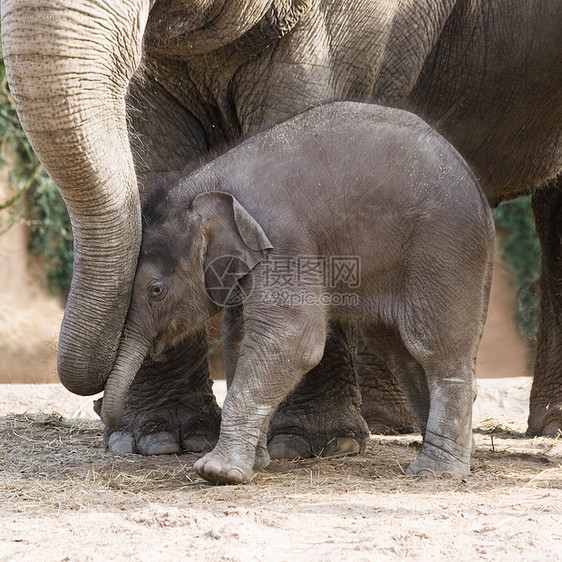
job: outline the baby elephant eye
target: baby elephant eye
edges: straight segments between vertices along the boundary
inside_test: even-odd
[[[149,286],[148,291],[148,295],[151,299],[156,300],[163,297],[166,292],[166,286],[164,282],[160,280],[154,280]]]

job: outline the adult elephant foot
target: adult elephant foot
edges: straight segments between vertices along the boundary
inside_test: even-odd
[[[167,352],[159,363],[148,358],[136,376],[127,397],[124,414],[121,425],[115,428],[105,428],[104,441],[107,448],[113,453],[168,454],[209,451],[214,447],[218,439],[220,423],[220,411],[213,393],[207,366],[207,341],[203,332],[188,340],[180,347]]]
[[[362,399],[361,413],[372,433],[387,434],[399,434],[416,432],[417,425],[410,410],[405,397],[401,389],[393,376],[381,360],[368,350],[360,339],[358,346],[358,353],[356,359],[356,367]]]
[[[547,189],[537,190],[531,197],[537,232],[542,248],[540,319],[538,328],[535,371],[530,400],[530,411],[527,434],[533,436],[554,436],[562,434],[562,174]]]
[[[551,400],[546,404],[531,410],[529,417],[527,435],[532,436],[562,437],[562,400],[559,396],[554,405]]]
[[[356,454],[365,447],[369,434],[368,428],[360,412],[361,398],[353,365],[354,343],[354,335],[349,327],[337,324],[333,326],[328,337],[323,358],[319,365],[307,373],[295,390],[281,405],[270,423],[268,437],[268,450],[271,458],[283,459],[306,458],[317,456],[325,457]]]

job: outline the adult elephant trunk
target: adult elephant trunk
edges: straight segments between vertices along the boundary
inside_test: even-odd
[[[24,129],[36,153],[59,188],[68,208],[74,233],[74,273],[59,342],[58,368],[61,381],[70,391],[84,395],[96,393],[102,389],[113,364],[129,301],[141,236],[139,195],[127,131],[125,99],[130,78],[140,63],[144,29],[151,5],[150,0],[80,0],[2,0],[2,42],[7,74],[16,108]]]

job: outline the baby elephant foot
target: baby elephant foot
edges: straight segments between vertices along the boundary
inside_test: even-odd
[[[201,477],[210,482],[218,484],[239,484],[248,482],[251,478],[253,474],[253,467],[254,463],[240,457],[235,461],[229,456],[214,450],[195,462],[194,469]]]
[[[531,412],[529,418],[529,427],[527,431],[527,436],[540,436],[553,437],[562,436],[562,399],[560,399],[560,403],[556,404],[554,400],[546,406],[541,407],[531,406]]]
[[[425,477],[430,476],[455,478],[467,475],[470,471],[470,449],[462,449],[456,445],[455,448],[460,449],[453,454],[428,443],[424,443],[420,452],[416,458],[405,471],[405,476],[412,476]]]

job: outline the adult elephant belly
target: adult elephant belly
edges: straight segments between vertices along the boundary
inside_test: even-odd
[[[495,202],[516,197],[554,178],[562,169],[562,146],[560,142],[562,126],[562,53],[557,40],[562,18],[562,7],[558,6],[545,20],[536,21],[540,14],[530,14],[533,9],[520,3],[514,9],[502,10],[498,2],[497,16],[478,23],[460,9],[454,11],[442,33],[440,39],[427,59],[414,87],[406,102],[407,108],[422,116],[443,134],[459,151],[476,173],[489,200]],[[521,28],[521,22],[527,22],[531,29],[540,26],[540,32]],[[521,33],[514,41],[517,28]]]

